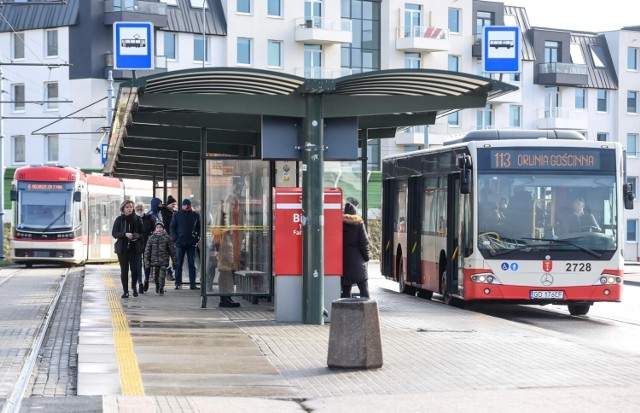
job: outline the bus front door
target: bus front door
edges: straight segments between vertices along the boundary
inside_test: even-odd
[[[447,248],[446,267],[444,272],[442,272],[440,283],[440,289],[444,300],[447,304],[451,302],[451,296],[459,294],[458,273],[459,267],[458,263],[462,253],[460,242],[461,240],[461,232],[465,226],[463,221],[464,213],[461,207],[460,178],[460,173],[456,173],[448,175],[447,217],[447,239],[446,244]]]
[[[422,225],[423,193],[424,192],[423,185],[424,180],[420,177],[409,178],[407,222],[407,281],[412,283],[421,284],[421,272],[422,250],[421,243]]]

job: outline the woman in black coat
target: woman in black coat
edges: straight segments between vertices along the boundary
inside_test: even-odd
[[[138,269],[139,257],[143,250],[143,225],[139,217],[134,213],[134,203],[130,200],[124,200],[120,206],[121,215],[116,218],[113,225],[112,236],[116,239],[115,246],[115,251],[118,257],[121,273],[121,280],[124,292],[122,298],[129,298],[128,279],[128,273],[130,268],[132,274],[131,281],[131,285],[134,297],[138,296],[136,285],[138,278]]]
[[[346,203],[343,216],[343,275],[341,281],[342,290],[341,294],[341,298],[347,298],[351,297],[351,289],[353,284],[357,284],[362,298],[369,298],[368,285],[368,272],[367,263],[370,258],[370,253],[368,236],[362,218],[358,216],[355,206],[350,203]]]

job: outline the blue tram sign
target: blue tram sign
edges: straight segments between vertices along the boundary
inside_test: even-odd
[[[482,45],[483,55],[483,71],[490,73],[515,73],[520,72],[520,32],[519,27],[493,26],[485,26],[483,29],[483,41]]]
[[[153,37],[154,31],[153,24],[148,22],[116,22],[113,26],[114,52],[114,69],[123,70],[150,70],[154,69],[153,53]]]

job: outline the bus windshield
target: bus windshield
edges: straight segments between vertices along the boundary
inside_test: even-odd
[[[595,175],[558,173],[554,171],[536,171],[529,174],[519,173],[496,173],[496,171],[480,170],[478,176],[478,249],[486,259],[504,257],[525,259],[539,259],[551,254],[557,258],[562,256],[589,259],[610,259],[617,247],[618,230],[616,223],[616,181],[614,173],[599,172]]]
[[[23,230],[30,230],[42,232],[63,231],[72,230],[72,213],[73,201],[72,197],[74,185],[73,183],[20,182],[18,185],[18,199],[16,221],[16,228]]]

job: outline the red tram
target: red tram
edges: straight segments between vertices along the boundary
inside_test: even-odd
[[[148,203],[152,195],[152,182],[120,179],[85,173],[78,168],[55,166],[30,166],[17,169],[14,176],[11,198],[13,208],[12,219],[11,258],[15,263],[24,264],[28,267],[35,263],[60,263],[68,265],[116,261],[111,233],[113,222],[118,215],[121,202],[126,199]]]

